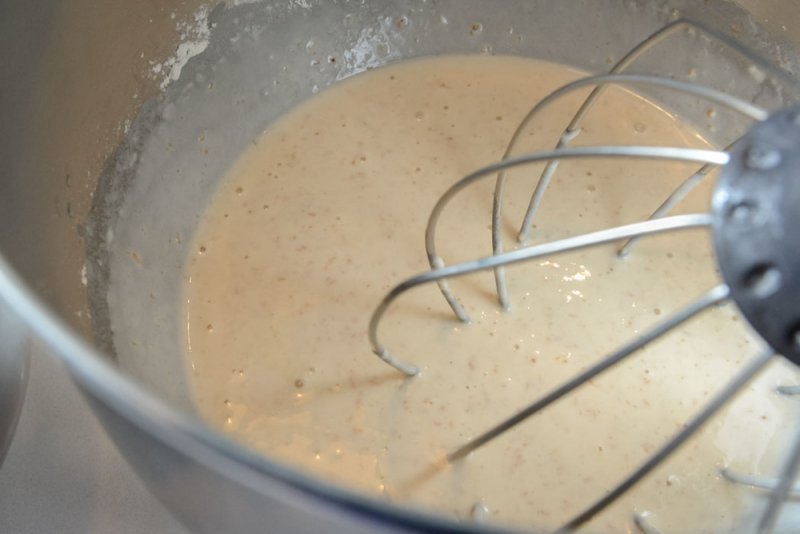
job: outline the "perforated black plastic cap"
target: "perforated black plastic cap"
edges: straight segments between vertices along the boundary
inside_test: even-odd
[[[714,246],[723,279],[730,286],[732,298],[754,329],[779,353],[800,366],[800,107],[793,107],[773,114],[765,121],[754,126],[731,150],[731,160],[723,169],[715,187],[712,200]]]

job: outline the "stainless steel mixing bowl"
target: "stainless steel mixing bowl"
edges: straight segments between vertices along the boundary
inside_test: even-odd
[[[600,72],[648,33],[679,16],[696,19],[733,37],[793,74],[799,73],[800,20],[794,0],[751,1],[637,0],[400,1],[300,0],[212,3],[195,0],[88,1],[10,0],[0,6],[0,159],[4,163],[0,188],[0,458],[16,421],[23,388],[29,339],[34,339],[66,365],[116,443],[154,494],[190,529],[201,532],[417,531],[481,530],[431,515],[397,507],[313,480],[235,444],[194,418],[183,372],[177,310],[183,263],[195,222],[224,171],[250,139],[285,110],[340,78],[402,58],[452,52],[532,55]],[[764,91],[742,60],[710,43],[699,51],[679,42],[645,57],[638,69],[665,74],[684,72],[687,58],[697,61],[703,82],[737,92],[773,108],[783,103],[779,86]],[[201,166],[190,157],[199,132],[204,132],[215,155]],[[173,84],[161,86],[174,61],[202,49],[202,53],[188,61]],[[721,139],[741,126],[724,122],[711,136]],[[150,261],[144,268],[124,256],[133,248]],[[166,142],[174,149],[171,156],[157,155]],[[180,244],[169,238],[177,232],[185,236]],[[690,116],[701,110],[684,107]]]

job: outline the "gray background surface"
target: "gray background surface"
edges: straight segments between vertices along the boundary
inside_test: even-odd
[[[0,532],[9,534],[48,533],[154,533],[183,534],[187,532],[147,491],[108,438],[87,404],[61,366],[52,359],[35,351],[31,362],[30,381],[22,413],[12,445],[0,471]]]

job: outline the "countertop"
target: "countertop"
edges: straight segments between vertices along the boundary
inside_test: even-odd
[[[33,353],[28,390],[16,434],[4,463],[0,467],[0,533],[26,534],[31,533],[145,533],[188,534],[186,530],[151,496],[114,446],[62,366],[53,359],[43,354]]]

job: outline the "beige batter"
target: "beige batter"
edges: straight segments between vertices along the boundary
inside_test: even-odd
[[[477,501],[490,510],[487,520],[522,527],[558,527],[612,487],[666,440],[761,347],[732,307],[715,308],[453,466],[430,472],[445,454],[532,401],[718,283],[705,230],[645,239],[625,261],[616,259],[612,246],[528,263],[508,269],[512,312],[498,311],[491,273],[481,273],[451,282],[475,324],[458,324],[434,285],[413,291],[394,306],[380,329],[385,344],[397,357],[421,366],[422,374],[409,380],[371,354],[365,331],[370,313],[388,289],[407,276],[427,270],[423,233],[428,213],[441,193],[461,176],[500,157],[519,120],[543,95],[580,74],[560,66],[517,58],[477,56],[417,60],[357,76],[313,98],[266,131],[231,170],[201,224],[187,274],[186,338],[197,407],[211,423],[260,451],[350,488],[469,520]],[[796,381],[786,364],[773,365],[694,440],[588,526],[588,531],[633,531],[632,513],[648,511],[650,524],[667,532],[729,531],[740,522],[756,492],[722,481],[718,470],[725,465],[749,474],[773,473],[780,460],[792,401],[773,393],[776,384]],[[564,163],[546,196],[533,235],[537,242],[644,219],[696,165],[618,160]],[[594,107],[576,144],[644,144],[705,147],[704,139],[676,118],[633,94],[613,89]],[[488,179],[459,196],[445,214],[439,237],[440,254],[450,263],[489,254],[492,180]],[[551,148],[584,92],[546,113],[525,137],[526,150]],[[505,217],[509,247],[541,166],[510,174]],[[707,186],[680,207],[685,212],[707,211]]]

